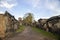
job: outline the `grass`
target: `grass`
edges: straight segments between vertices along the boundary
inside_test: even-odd
[[[51,38],[58,40],[58,35],[55,35],[49,32],[47,32],[38,28],[33,27],[32,30],[36,31],[36,32],[40,33],[40,34],[45,36]]]
[[[25,26],[24,25],[20,25],[19,29],[15,32],[22,32],[25,28]]]

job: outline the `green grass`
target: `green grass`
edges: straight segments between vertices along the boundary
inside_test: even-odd
[[[20,25],[19,29],[15,32],[22,32],[25,28],[25,26],[24,25]]]
[[[58,35],[53,35],[52,33],[48,32],[45,31],[38,28],[33,27],[32,30],[36,31],[36,32],[40,33],[40,34],[45,36],[51,38],[58,40]]]

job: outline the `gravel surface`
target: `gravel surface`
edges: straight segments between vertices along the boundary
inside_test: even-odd
[[[32,28],[28,26],[28,27],[25,28],[23,32],[19,33],[15,36],[11,38],[6,39],[9,40],[55,40],[53,39],[49,39],[51,38],[45,37],[43,36],[38,33],[37,33],[34,31],[32,31]]]

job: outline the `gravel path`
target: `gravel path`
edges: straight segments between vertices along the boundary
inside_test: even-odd
[[[33,31],[32,31],[31,27],[26,27],[22,33],[20,33],[13,37],[8,39],[9,40],[53,40],[47,37],[45,37],[41,35],[40,34]]]

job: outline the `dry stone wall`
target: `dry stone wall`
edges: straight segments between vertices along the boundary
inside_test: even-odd
[[[14,33],[19,27],[19,23],[15,18],[15,17],[11,15],[11,14],[6,11],[5,14],[0,14],[0,38],[8,37]]]

